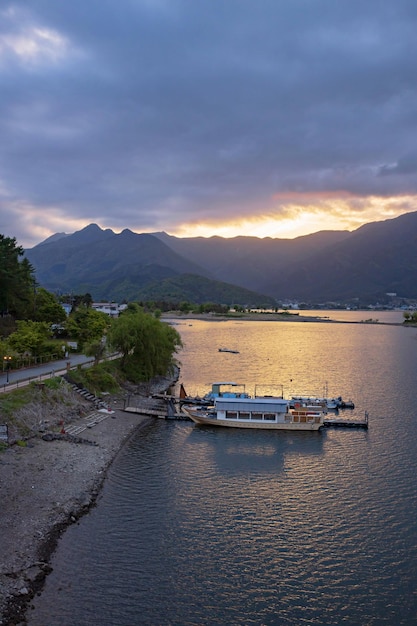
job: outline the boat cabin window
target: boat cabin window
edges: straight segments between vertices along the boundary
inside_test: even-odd
[[[251,419],[254,420],[262,420],[262,414],[261,412],[257,412],[253,411],[251,414]]]
[[[249,420],[250,418],[250,413],[248,412],[240,411],[239,414],[239,418],[241,419],[245,419]]]
[[[267,421],[275,421],[275,414],[273,413],[265,413],[264,416],[264,420]]]
[[[237,419],[237,412],[235,411],[226,411],[226,418],[229,419]]]

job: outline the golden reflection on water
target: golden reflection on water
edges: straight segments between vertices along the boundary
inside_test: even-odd
[[[197,426],[189,422],[156,420],[132,438],[111,468],[98,505],[78,525],[68,529],[74,540],[63,538],[48,584],[44,610],[30,612],[33,626],[63,623],[76,626],[81,623],[124,624],[144,623],[153,624],[277,624],[407,624],[415,623],[416,597],[411,592],[417,582],[416,513],[417,509],[416,466],[417,415],[415,407],[416,329],[340,324],[249,322],[194,322],[177,326],[183,338],[181,380],[189,393],[205,393],[212,382],[224,379],[246,384],[249,392],[256,384],[281,383],[287,396],[293,383],[294,392],[321,391],[327,381],[329,395],[341,395],[370,410],[370,429],[326,429],[317,433],[245,430]],[[241,354],[219,353],[218,347],[238,348]]]
[[[358,351],[363,345],[369,329],[358,325],[359,333],[345,333],[343,324],[276,322],[216,322],[194,321],[192,326],[184,325],[177,328],[184,342],[184,348],[179,355],[181,366],[181,381],[190,395],[201,395],[207,392],[212,382],[224,380],[245,384],[249,393],[254,393],[256,385],[271,385],[286,397],[297,394],[322,396],[327,389],[327,395],[352,395],[353,391],[349,380]],[[223,346],[238,349],[240,354],[219,353],[218,348]],[[349,362],[349,377],[341,371],[345,362]],[[343,390],[339,387],[343,378]]]

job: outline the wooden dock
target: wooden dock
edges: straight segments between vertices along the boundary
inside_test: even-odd
[[[148,408],[144,406],[140,407],[128,406],[123,409],[124,411],[143,415],[148,416],[156,417],[161,419],[172,420],[182,420],[191,421],[189,417],[184,413],[178,411],[175,405],[175,400],[170,396],[163,397],[166,401],[166,407],[158,409],[154,408]]]
[[[142,415],[156,417],[165,419],[167,415],[167,411],[160,411],[153,409],[134,407],[125,407],[123,410],[126,412],[136,413]]]
[[[329,427],[340,428],[357,428],[368,429],[368,412],[366,411],[363,419],[354,419],[332,418],[324,418],[323,426],[329,428]]]

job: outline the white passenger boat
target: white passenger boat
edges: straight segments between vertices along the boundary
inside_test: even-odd
[[[240,428],[299,431],[317,431],[322,427],[325,411],[323,407],[302,405],[292,409],[289,405],[289,401],[282,398],[261,396],[252,398],[248,397],[235,398],[227,397],[218,397],[214,399],[214,405],[209,407],[184,405],[183,410],[196,424]]]

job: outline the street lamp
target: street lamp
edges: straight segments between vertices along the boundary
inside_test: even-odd
[[[6,370],[6,382],[8,385],[9,381],[9,371],[11,363],[12,357],[10,356],[4,356],[3,359],[3,372],[5,368]]]

